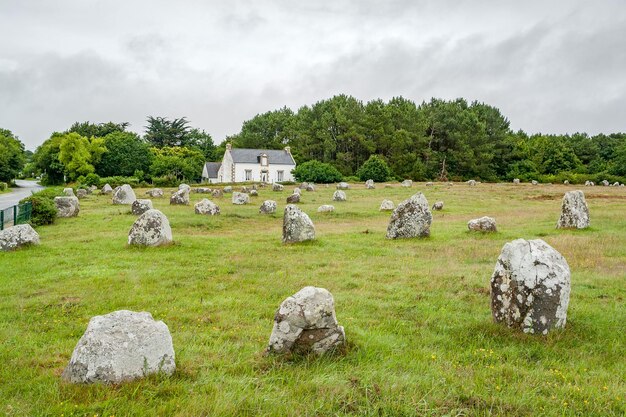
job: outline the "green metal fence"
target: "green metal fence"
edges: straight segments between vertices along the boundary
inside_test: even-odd
[[[0,230],[4,230],[8,226],[26,223],[31,220],[32,210],[32,202],[25,202],[27,203],[20,204],[1,210],[0,211]]]

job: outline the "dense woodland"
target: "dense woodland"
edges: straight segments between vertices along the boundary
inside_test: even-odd
[[[148,117],[143,136],[128,130],[128,123],[76,123],[64,132],[55,132],[30,156],[21,143],[9,130],[0,130],[0,181],[8,182],[20,173],[24,176],[42,175],[45,185],[65,182],[99,183],[101,179],[116,176],[131,182],[148,182],[158,185],[199,180],[204,161],[220,160],[227,141],[235,147],[277,149],[289,145],[298,164],[316,160],[344,178],[361,177],[363,164],[371,158],[389,167],[389,179],[438,180],[459,180],[508,181],[514,178],[552,182],[567,180],[575,183],[606,180],[626,182],[626,133],[590,136],[584,133],[568,135],[545,135],[511,131],[508,119],[496,108],[487,104],[459,99],[451,101],[436,99],[418,105],[399,96],[387,102],[376,100],[365,103],[351,96],[340,95],[301,108],[296,112],[286,107],[258,115],[242,124],[241,131],[215,146],[210,134],[192,127],[185,118],[171,120],[160,117]]]

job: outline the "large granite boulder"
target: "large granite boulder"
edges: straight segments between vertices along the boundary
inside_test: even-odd
[[[249,194],[250,197],[257,197],[258,195],[258,190],[256,189],[251,189],[248,194]]]
[[[570,228],[583,229],[589,227],[590,224],[588,207],[585,198],[584,193],[579,190],[574,191],[569,191],[565,193],[562,203],[561,214],[557,224],[557,228]]]
[[[494,321],[505,324],[509,327],[521,329],[524,333],[547,334],[552,328],[561,328],[565,327],[570,293],[570,270],[566,261],[560,253],[540,239],[531,240],[518,239],[505,244],[497,261],[491,280],[491,308]]]
[[[519,178],[515,178],[514,180],[513,178],[513,184],[520,184],[520,180]]]
[[[151,189],[146,192],[147,195],[154,198],[158,198],[163,197],[164,194],[162,189],[158,188],[153,188],[155,189]]]
[[[402,180],[401,186],[407,188],[413,187],[412,186],[412,180],[407,179],[403,181]]]
[[[64,188],[63,190],[63,194],[66,196],[75,196],[74,192],[72,188]]]
[[[297,187],[295,189],[294,187],[293,194],[301,194],[301,189]]]
[[[275,191],[282,191],[284,190],[284,186],[283,185],[278,183],[274,183],[272,186],[272,190]]]
[[[421,192],[412,196],[408,199],[400,203],[393,212],[387,230],[387,238],[392,239],[403,238],[426,237],[430,236],[430,227],[432,220],[432,214],[426,197]]]
[[[494,218],[486,216],[480,217],[482,218],[473,219],[468,222],[468,228],[470,231],[487,232],[497,232],[496,222]]]
[[[232,197],[232,204],[239,205],[244,205],[249,203],[249,196],[247,193],[237,192],[233,192]]]
[[[108,184],[105,184],[101,190],[100,194],[109,194],[113,193],[113,190],[111,186],[107,183]]]
[[[126,184],[116,188],[113,194],[112,201],[113,204],[122,205],[131,205],[136,199],[134,191],[130,185]]]
[[[321,213],[326,213],[335,211],[334,210],[334,206],[332,205],[323,205],[319,207],[318,207],[317,211]]]
[[[314,192],[316,190],[315,185],[316,184],[310,183],[309,182],[306,186],[305,190],[308,192]]]
[[[370,179],[365,182],[366,189],[374,189],[375,187],[374,181],[371,179]]]
[[[220,215],[220,207],[208,199],[204,198],[199,202],[195,204],[194,208],[196,214],[207,215]]]
[[[264,214],[271,214],[275,213],[277,208],[277,204],[276,201],[270,200],[265,200],[260,207],[259,212],[259,213]]]
[[[217,198],[219,198],[223,196],[223,191],[219,189],[214,189],[211,193],[212,197]]]
[[[178,188],[180,190],[186,189],[189,192],[191,192],[191,188],[188,184],[182,183],[184,184],[180,184]]]
[[[212,189],[207,187],[196,187],[191,190],[195,193],[208,194],[212,193]]]
[[[158,246],[170,243],[172,242],[172,231],[167,217],[159,210],[153,209],[147,211],[138,218],[134,223],[129,232],[128,241],[128,245],[151,246]]]
[[[38,233],[28,224],[19,224],[0,231],[0,251],[10,251],[23,246],[32,245],[38,245],[40,241]]]
[[[346,201],[347,201],[347,197],[345,192],[341,190],[336,190],[333,195],[333,201],[341,202]]]
[[[54,203],[57,209],[57,217],[65,218],[78,216],[80,210],[80,206],[78,198],[74,196],[59,196],[54,198]]]
[[[608,186],[610,185],[609,181],[605,179],[606,180],[601,181],[602,185],[604,186]]]
[[[76,194],[77,198],[82,199],[86,197],[88,193],[89,192],[85,189],[77,189]]]
[[[69,363],[62,375],[63,380],[73,383],[107,383],[116,384],[145,377],[147,375],[156,373],[173,374],[175,370],[175,357],[172,340],[168,327],[161,321],[155,321],[150,313],[121,310],[101,316],[95,316],[90,320],[85,332],[76,345]]]
[[[439,211],[443,210],[444,206],[444,202],[442,201],[436,201],[432,207],[432,210],[435,211]]]
[[[233,191],[233,190],[232,186],[226,186],[223,189],[223,193],[225,194],[234,192]]]
[[[170,198],[170,205],[189,205],[190,203],[190,193],[189,189],[185,188],[182,188],[172,194]]]
[[[283,222],[283,232],[282,243],[295,243],[315,239],[315,229],[311,220],[307,214],[303,212],[296,206],[292,204],[285,206]]]
[[[345,345],[345,335],[344,328],[338,325],[335,313],[333,295],[325,289],[308,286],[302,289],[282,302],[274,317],[274,324],[268,347],[268,353],[285,354],[292,353],[305,354],[314,353],[320,355]]]
[[[149,199],[137,199],[132,203],[131,208],[132,214],[136,215],[140,215],[144,213],[149,210],[153,209],[153,205],[151,200]]]
[[[468,180],[466,183],[470,186],[476,186],[477,184],[477,182],[476,181],[472,179],[473,180]]]
[[[337,184],[336,187],[339,190],[345,190],[349,189],[349,184],[345,182],[341,182]]]
[[[536,180],[532,180],[531,183],[533,185],[538,185],[538,181]]]
[[[295,193],[287,197],[286,202],[289,204],[295,204],[300,202],[300,195],[299,193]]]
[[[380,207],[379,211],[390,211],[394,210],[395,206],[392,200],[384,199],[381,204]]]

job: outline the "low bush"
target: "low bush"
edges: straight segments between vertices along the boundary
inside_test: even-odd
[[[34,226],[48,225],[54,223],[57,215],[57,210],[54,201],[54,197],[63,194],[60,188],[49,188],[36,193],[20,201],[20,203],[30,202],[32,203],[32,207],[30,224]]]
[[[128,184],[134,187],[141,185],[141,183],[138,178],[134,177],[118,176],[114,176],[110,177],[101,177],[98,184],[94,184],[100,188],[108,183],[112,187],[120,186],[124,184]]]
[[[89,173],[85,178],[84,182],[82,182],[83,185],[90,186],[94,185],[99,187],[100,183],[100,179],[101,180],[100,176],[94,173]]]
[[[341,173],[332,165],[315,160],[311,160],[297,166],[293,171],[294,176],[297,181],[313,182],[314,183],[332,183],[342,181],[343,177]]]
[[[0,182],[0,192],[6,191],[8,188],[8,184],[5,182]]]
[[[366,181],[370,179],[376,182],[384,182],[393,176],[390,168],[386,162],[381,156],[375,155],[371,155],[368,160],[364,162],[362,166],[357,170],[357,175],[361,181]]]
[[[158,177],[153,177],[152,180],[152,185],[158,187],[177,187],[181,182],[181,181],[174,177],[165,176],[162,176]]]

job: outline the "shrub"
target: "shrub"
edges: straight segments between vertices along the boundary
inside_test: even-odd
[[[8,186],[9,185],[5,182],[0,182],[0,192],[5,191],[7,190]]]
[[[94,173],[89,173],[85,178],[83,184],[87,186],[93,186],[91,185],[99,186],[100,182],[100,176]]]
[[[179,180],[175,177],[163,176],[159,176],[157,177],[153,177],[152,180],[152,185],[158,187],[176,187],[180,184],[180,180]]]
[[[368,160],[364,162],[362,166],[357,170],[357,175],[361,181],[366,181],[370,179],[376,182],[383,182],[388,180],[392,175],[391,169],[386,162],[381,156],[375,155],[371,155]]]
[[[56,196],[61,194],[59,189],[50,188],[52,189],[46,189],[36,193],[20,201],[22,203],[30,201],[32,204],[31,219],[30,221],[31,225],[36,226],[46,225],[54,223],[57,215],[57,210],[53,200]]]
[[[134,187],[138,186],[140,182],[138,178],[134,177],[116,176],[110,177],[101,177],[98,186],[101,187],[108,183],[112,187],[120,186],[124,184],[128,184]]]
[[[342,174],[332,165],[315,160],[311,160],[297,166],[293,171],[294,176],[297,181],[303,181],[317,183],[332,183],[341,181],[343,178]]]
[[[346,182],[358,182],[360,181],[359,177],[355,176],[346,176],[345,178],[344,176],[342,180]]]

